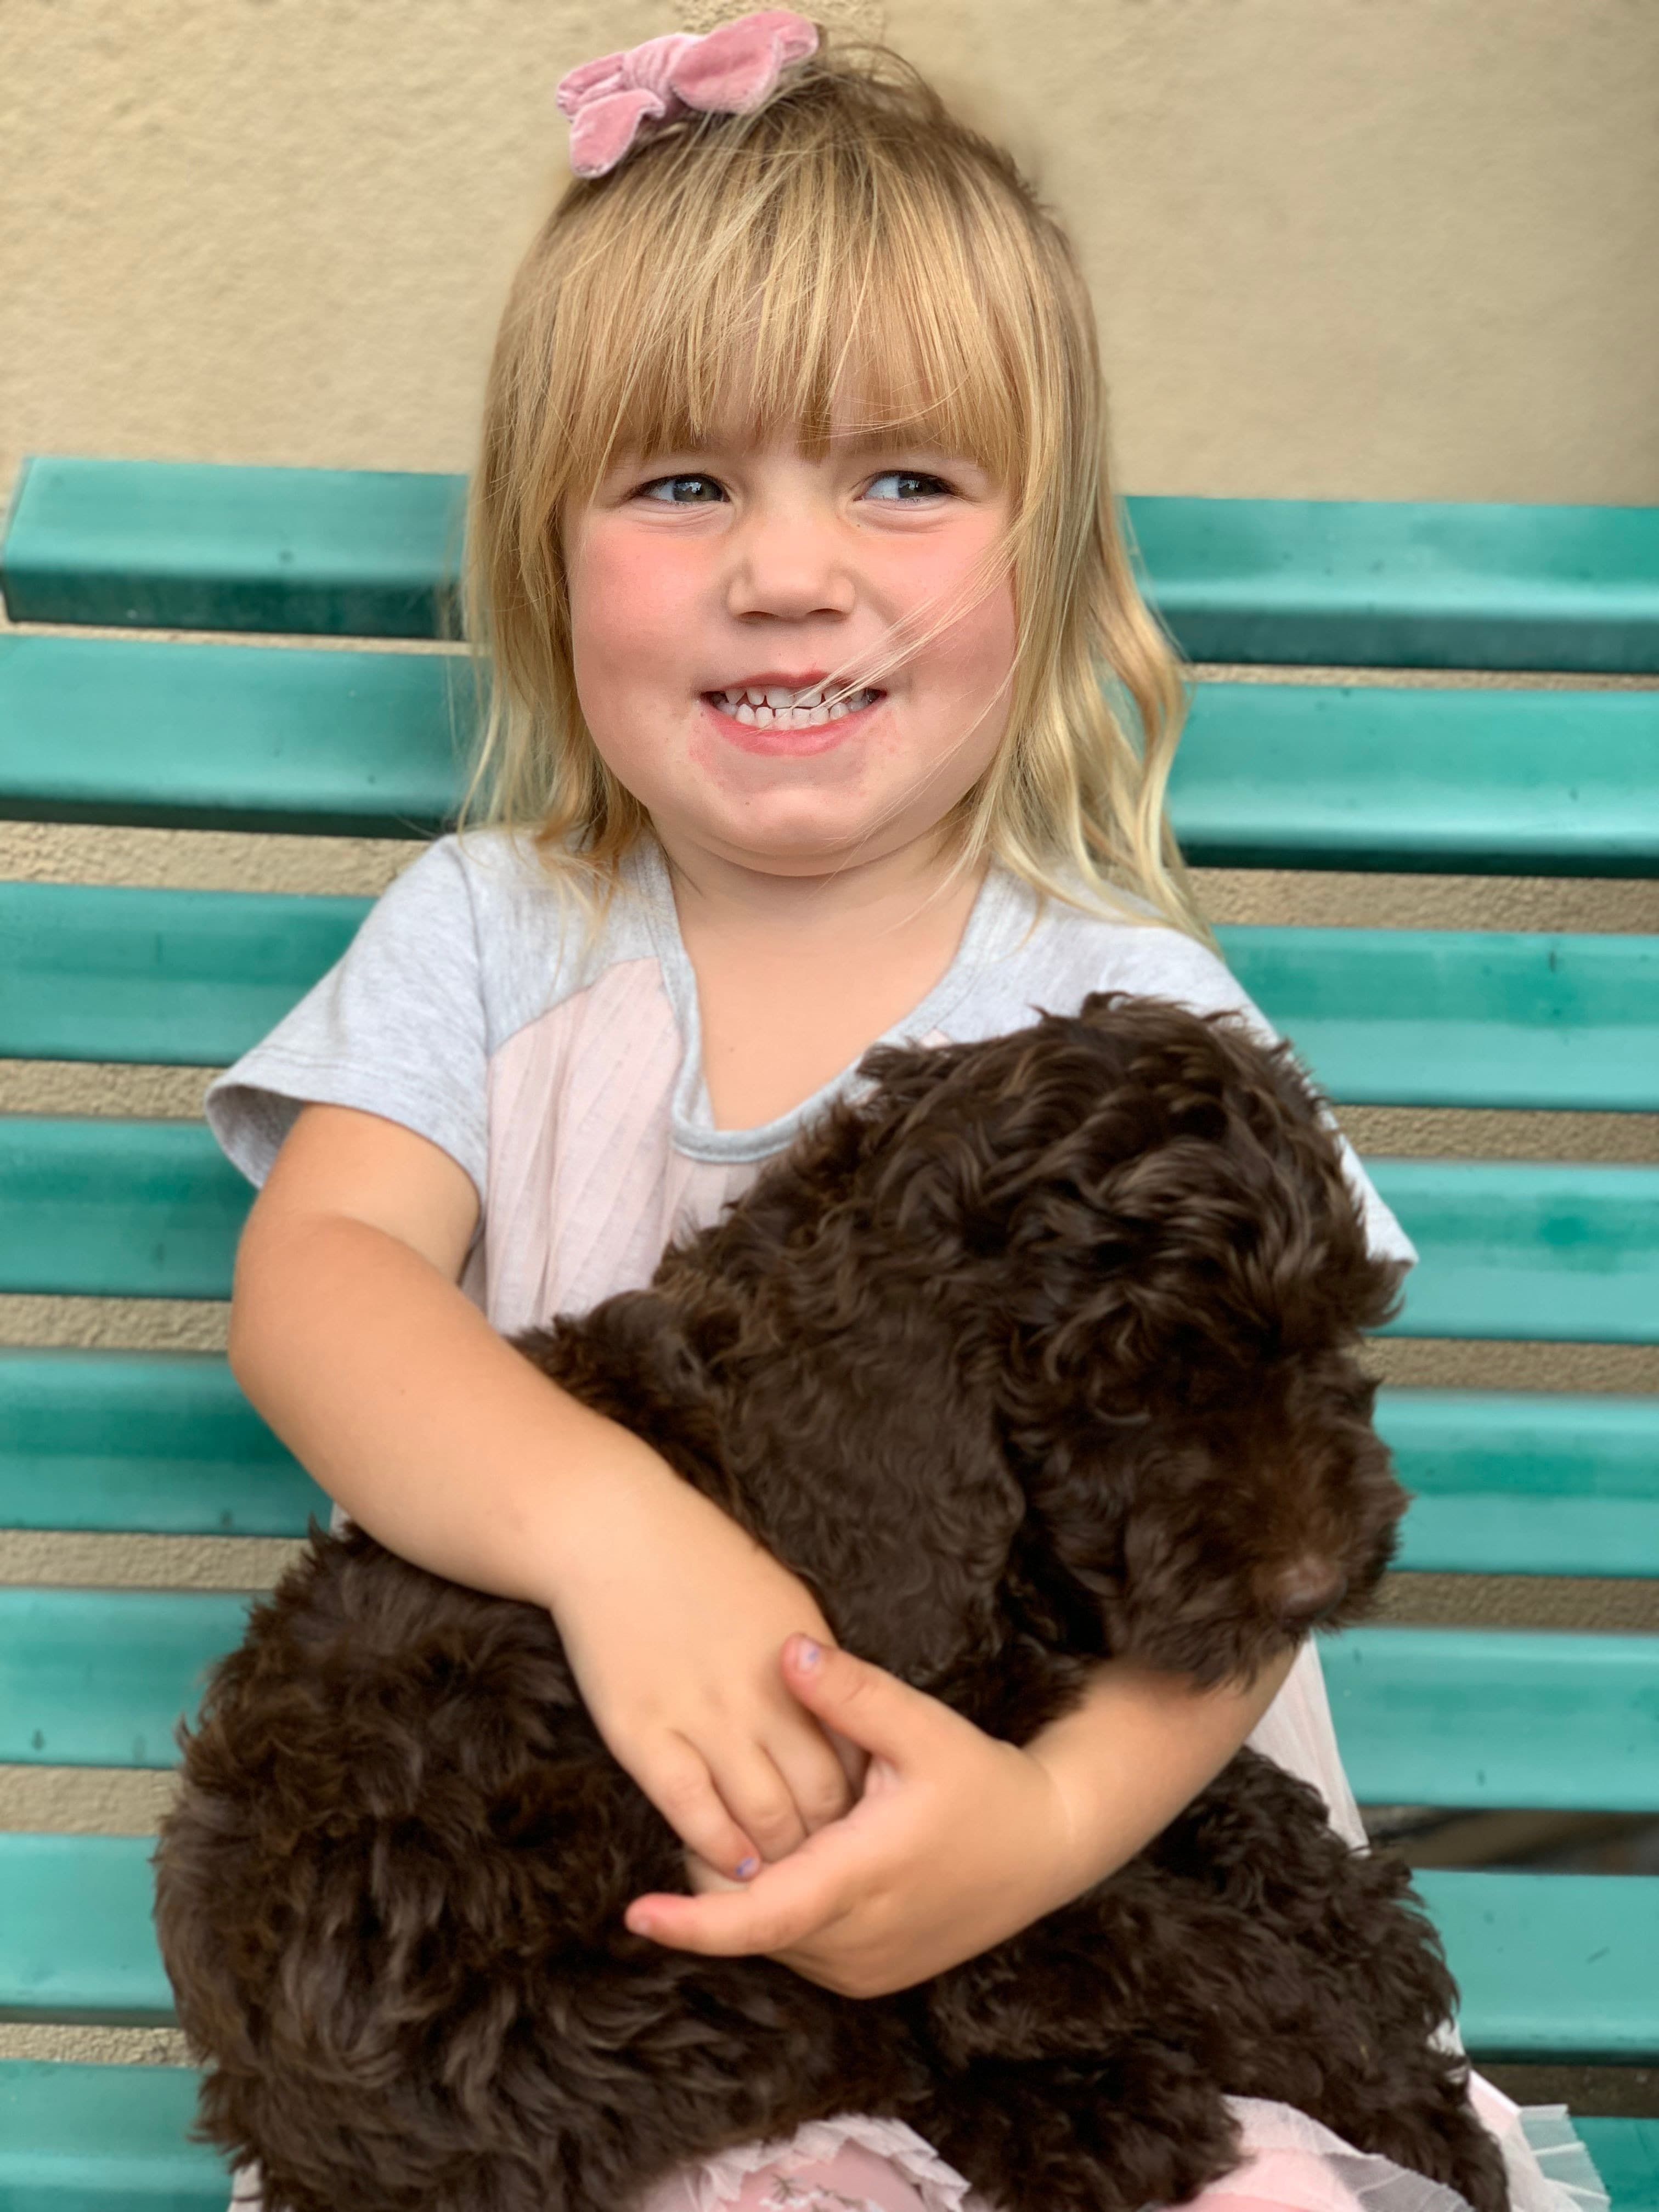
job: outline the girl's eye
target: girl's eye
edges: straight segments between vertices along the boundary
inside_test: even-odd
[[[721,489],[712,477],[698,474],[667,476],[640,486],[639,495],[664,504],[696,504],[714,503],[726,496]]]
[[[868,495],[896,503],[914,503],[917,499],[950,494],[951,487],[939,477],[918,471],[895,470],[884,472],[873,480],[868,488]],[[891,490],[882,490],[884,486],[896,487]]]

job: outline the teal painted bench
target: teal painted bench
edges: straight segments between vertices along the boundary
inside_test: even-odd
[[[427,651],[306,649],[77,635],[92,625],[419,640],[451,634],[461,487],[453,478],[37,459],[25,467],[0,559],[9,616],[28,629],[0,635],[0,815],[30,820],[424,836],[454,805],[472,695],[464,663]],[[1371,687],[1339,682],[1203,685],[1171,794],[1190,856],[1209,865],[1628,877],[1659,874],[1659,692]],[[1188,654],[1211,662],[1659,672],[1659,511],[1138,500],[1128,504],[1152,594]],[[1659,1111],[1659,937],[1254,927],[1223,932],[1228,958],[1335,1098],[1358,1104]],[[1376,1627],[1335,1641],[1326,1657],[1344,1751],[1361,1800],[1376,1804],[1659,1813],[1659,1637]],[[362,901],[0,884],[0,1057],[216,1066],[259,1036],[349,941]],[[240,1401],[222,1360],[200,1355],[0,1350],[0,1526],[16,1529],[299,1535],[321,1495]],[[1659,1399],[1390,1389],[1379,1412],[1413,1499],[1401,1564],[1444,1573],[1659,1577]],[[1659,1340],[1659,1167],[1379,1159],[1371,1169],[1424,1254],[1396,1329],[1406,1335],[1650,1345]],[[223,1297],[248,1194],[197,1127],[165,1121],[0,1118],[0,1292]],[[1488,2062],[1659,2062],[1659,1879],[1483,1870],[1420,1878],[1463,1988],[1465,2039]],[[166,1768],[206,1665],[238,1636],[241,1601],[198,1591],[0,1589],[0,1762]],[[193,2077],[183,2069],[0,2063],[0,2212],[110,2212],[131,2203],[219,2210],[225,2185],[214,2157],[186,2141]],[[150,2025],[173,2016],[149,1923],[149,1844],[125,1838],[0,1834],[0,2020]],[[1659,2212],[1659,2119],[1583,2123],[1621,2212]]]

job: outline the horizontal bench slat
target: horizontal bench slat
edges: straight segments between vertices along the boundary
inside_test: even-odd
[[[161,2212],[224,2212],[229,2185],[228,2168],[216,2150],[186,2139],[195,2118],[198,2075],[191,2069],[142,2064],[93,2064],[0,2059],[0,2207],[6,2212],[124,2212],[154,2205]]]
[[[1405,1311],[1388,1333],[1411,1336],[1638,1343],[1659,1341],[1659,1168],[1372,1158],[1365,1163],[1380,1194],[1401,1221],[1420,1255],[1407,1282]]]
[[[1659,2212],[1659,2120],[1574,2116],[1574,2123],[1611,2197],[1611,2212]]]
[[[1442,1934],[1465,1996],[1460,2022],[1471,2052],[1486,2059],[1627,2062],[1659,2054],[1659,1878],[1485,1874],[1424,1873],[1417,1883]],[[171,2019],[171,2001],[149,1923],[151,1838],[0,1834],[0,2020],[68,2020],[143,2025]]]
[[[184,2212],[222,2212],[227,2190],[226,2168],[212,2148],[185,2140],[194,2117],[198,2075],[189,2069],[0,2060],[0,2203],[7,2212],[120,2212],[132,2205],[166,2205]],[[1575,2118],[1574,2122],[1611,2194],[1613,2212],[1655,2212],[1659,2206],[1659,2121]]]
[[[174,1729],[186,1712],[193,1717],[208,1668],[242,1639],[247,1601],[237,1595],[221,1592],[0,1588],[0,1763],[167,1769],[177,1763]]]
[[[222,1358],[206,1354],[0,1350],[0,1528],[269,1536],[302,1536],[311,1516],[326,1523],[330,1501],[246,1403]]]
[[[1659,1812],[1659,1638],[1370,1627],[1328,1640],[1323,1656],[1346,1764],[1362,1802]],[[246,1601],[221,1592],[0,1589],[0,1762],[163,1769],[176,1763],[175,1728],[181,1716],[193,1717],[208,1669],[242,1637]]]
[[[1361,1803],[1659,1812],[1659,1637],[1372,1627],[1323,1640],[1322,1655],[1345,1766]]]
[[[348,946],[370,902],[362,898],[131,889],[0,883],[0,940],[7,950],[0,976],[0,1057],[214,1066],[233,1060],[273,1027]]]
[[[153,1838],[0,1832],[0,2021],[43,2021],[130,2026],[172,2024],[175,2010],[151,1925]]]
[[[16,1116],[0,1120],[0,1216],[7,1232],[0,1250],[0,1290],[47,1294],[118,1295],[221,1299],[228,1296],[237,1236],[253,1196],[249,1186],[218,1151],[204,1126],[193,1122]]]
[[[1659,1341],[1659,1168],[1386,1160],[1369,1163],[1382,1197],[1399,1214],[1423,1256],[1408,1285],[1407,1310],[1395,1334],[1620,1342]],[[0,1121],[0,1209],[8,1230],[0,1254],[0,1291],[221,1298],[228,1294],[236,1236],[252,1194],[200,1124],[16,1116]]]
[[[326,1521],[329,1501],[247,1406],[222,1359],[212,1355],[0,1351],[0,1527],[298,1537],[312,1516]],[[1612,1576],[1659,1574],[1659,1399],[1385,1389],[1378,1395],[1377,1420],[1413,1497],[1397,1564],[1410,1571]]]
[[[1237,927],[1218,932],[1229,964],[1330,1097],[1347,1103],[1651,1111],[1659,1109],[1659,937]]]
[[[1126,503],[1155,605],[1191,660],[1635,672],[1659,668],[1659,508],[1382,501],[1365,502],[1138,497]]]
[[[1659,1576],[1659,1398],[1386,1389],[1377,1395],[1376,1425],[1394,1452],[1400,1477],[1413,1493],[1396,1565],[1409,1571],[1607,1577]]]
[[[0,569],[11,620],[146,627],[421,637],[439,635],[464,538],[465,478],[421,473],[110,460],[40,455],[24,462]]]
[[[1200,686],[1170,787],[1174,823],[1190,859],[1206,865],[1638,874],[1659,872],[1659,693],[1500,691],[1216,684]],[[454,655],[284,649],[50,635],[0,635],[0,814],[25,818],[397,836],[423,836],[453,812],[475,708],[471,669]]]
[[[1188,860],[1206,866],[1642,876],[1659,872],[1659,693],[1340,688],[1266,684],[1200,685],[1170,783],[1171,818]]]
[[[1646,507],[1234,500],[1137,496],[1124,502],[1152,597],[1189,658],[1200,660],[1635,672],[1659,667],[1659,513]],[[3,580],[12,620],[409,635],[433,635],[459,564],[465,482],[456,476],[35,457],[25,462],[4,553]]]
[[[1424,1871],[1414,1879],[1440,1932],[1463,1996],[1459,2024],[1472,2056],[1486,2062],[1625,2063],[1659,2056],[1659,1877]]]
[[[0,814],[15,818],[380,836],[422,836],[441,827],[456,805],[471,723],[471,682],[465,663],[444,655],[249,647],[51,636],[0,636]]]
[[[1348,1103],[1659,1110],[1659,937],[1239,927],[1219,933],[1228,962],[1331,1096]],[[264,1035],[345,950],[369,902],[353,898],[144,890],[19,883],[0,885],[0,1056],[218,1066],[232,1060]]]

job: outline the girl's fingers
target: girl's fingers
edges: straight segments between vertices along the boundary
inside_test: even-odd
[[[761,1856],[754,1840],[733,1818],[716,1786],[706,1761],[692,1745],[680,1738],[651,1763],[648,1770],[625,1761],[638,1783],[685,1845],[714,1868],[738,1879],[745,1879],[758,1869]]]
[[[637,1899],[628,1909],[626,1921],[630,1931],[666,1946],[713,1956],[777,1954],[800,1945],[842,1917],[856,1891],[863,1853],[843,1826],[823,1830],[793,1855],[767,1867],[741,1890],[708,1893],[690,1897],[656,1893]]]
[[[905,1769],[946,1736],[966,1726],[959,1715],[883,1669],[835,1646],[797,1634],[786,1641],[782,1654],[784,1678],[793,1695],[823,1725],[862,1750]]]
[[[787,1784],[805,1831],[811,1834],[844,1815],[856,1801],[858,1790],[839,1751],[816,1723],[799,1713],[793,1726],[781,1728],[769,1739],[768,1748]]]
[[[763,1746],[744,1744],[734,1751],[720,1753],[713,1764],[713,1782],[732,1821],[754,1841],[763,1859],[769,1862],[781,1859],[805,1841],[808,1829],[788,1780]]]

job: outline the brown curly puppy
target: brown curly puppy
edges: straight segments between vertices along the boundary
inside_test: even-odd
[[[273,2212],[615,2212],[678,2162],[847,2110],[902,2118],[1007,2212],[1125,2212],[1187,2197],[1238,2159],[1224,2093],[1286,2100],[1361,2147],[1456,2186],[1480,2212],[1504,2212],[1501,2157],[1466,2103],[1463,2066],[1431,2040],[1455,1992],[1398,1866],[1345,1847],[1312,1790],[1247,1751],[1137,1861],[1022,1936],[910,1992],[871,2002],[836,1997],[766,1960],[705,1960],[630,1936],[622,1912],[641,1891],[685,1887],[678,1840],[602,1745],[545,1612],[465,1590],[402,1562],[361,1533],[314,1542],[214,1680],[160,1851],[159,1929],[185,2029],[208,2063],[202,2113],[213,2142],[262,2166]],[[1332,1136],[1292,1066],[1233,1024],[1141,999],[1097,996],[1082,1011],[985,1043],[872,1054],[866,1095],[835,1108],[714,1227],[667,1253],[652,1285],[522,1340],[546,1374],[637,1431],[810,1584],[842,1642],[1008,1739],[1022,1741],[1072,1703],[1094,1663],[1118,1653],[1212,1684],[1248,1674],[1311,1624],[1352,1619],[1383,1571],[1404,1499],[1373,1430],[1355,1336],[1386,1316],[1398,1274],[1370,1256]]]

